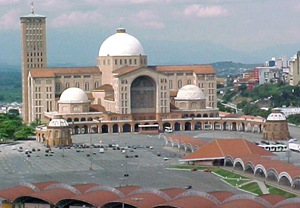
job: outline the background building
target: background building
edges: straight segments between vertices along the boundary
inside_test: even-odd
[[[41,111],[44,111],[42,103],[32,103],[30,97],[29,99],[31,90],[28,87],[28,74],[30,68],[41,68],[46,67],[47,63],[46,58],[46,17],[42,15],[35,14],[34,8],[32,3],[31,14],[24,16],[20,17],[21,42],[21,60],[22,82],[22,96],[23,120],[27,123],[35,120],[36,118],[41,119],[41,115],[34,116],[35,111],[35,107],[38,104],[42,107]]]

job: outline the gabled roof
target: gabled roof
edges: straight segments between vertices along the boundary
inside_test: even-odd
[[[144,67],[138,66],[125,66],[123,67],[122,67],[118,69],[113,71],[113,74],[117,74],[115,75],[120,76],[136,70]]]
[[[166,138],[173,141],[178,141],[180,143],[190,144],[193,147],[197,146],[199,148],[207,144],[208,142],[206,140],[200,139],[185,135],[173,134],[175,135],[167,135]]]
[[[42,68],[33,68],[29,69],[30,73],[32,77],[37,78],[54,77],[59,74],[98,74],[100,75],[101,73],[98,67],[94,66],[96,67],[64,67],[46,68],[48,67]]]
[[[116,76],[120,76],[139,69],[144,68],[149,70],[153,70],[159,72],[165,73],[166,72],[193,72],[197,74],[214,74],[216,73],[214,69],[211,65],[205,64],[206,65],[197,64],[195,65],[161,65],[144,67],[142,66],[125,66],[113,71],[114,74],[116,74]]]
[[[207,64],[197,64],[193,65],[166,65],[148,66],[148,67],[153,69],[159,72],[184,72],[191,71],[197,74],[214,74],[216,73],[214,69],[211,65]]]
[[[93,90],[95,91],[100,90],[109,91],[113,91],[113,89],[112,85],[108,84],[105,84]]]
[[[255,155],[274,156],[274,154],[244,139],[216,139],[211,142],[201,147],[197,150],[190,154],[186,156],[181,160],[185,161],[194,160],[221,159],[226,157],[224,156],[233,155]]]

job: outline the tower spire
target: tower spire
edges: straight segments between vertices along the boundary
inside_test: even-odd
[[[31,13],[34,14],[35,13],[34,8],[34,3],[32,1],[31,6]]]

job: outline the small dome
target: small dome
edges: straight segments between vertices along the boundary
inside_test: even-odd
[[[66,89],[62,94],[61,93],[60,100],[59,99],[58,103],[85,103],[89,102],[88,98],[86,94],[82,89],[74,87]]]
[[[144,51],[142,46],[140,42],[134,37],[131,35],[127,34],[125,29],[123,28],[118,28],[116,34],[112,35],[105,40],[102,44],[99,51],[99,56],[133,56],[144,55]]]
[[[63,119],[54,119],[50,121],[48,125],[50,127],[68,127],[69,125],[67,121]]]
[[[206,98],[204,94],[200,88],[194,85],[185,85],[179,90],[176,97],[175,96],[175,100],[197,100],[204,99]]]
[[[267,117],[267,121],[285,121],[286,119],[286,117],[280,112],[274,112],[268,115],[270,116]]]

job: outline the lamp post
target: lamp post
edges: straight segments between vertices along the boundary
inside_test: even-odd
[[[92,154],[93,156],[92,151],[92,144],[91,146],[92,142],[92,139],[90,135],[90,170],[93,170],[93,165]]]
[[[124,187],[123,183],[126,179],[127,181],[127,178],[119,178],[120,182],[121,181],[120,185],[122,193],[124,194],[123,189],[123,185]],[[126,207],[125,206],[124,201],[124,197],[122,197],[122,208]]]
[[[138,202],[143,200],[145,198],[131,198],[131,200],[136,201],[136,205],[138,208]]]

